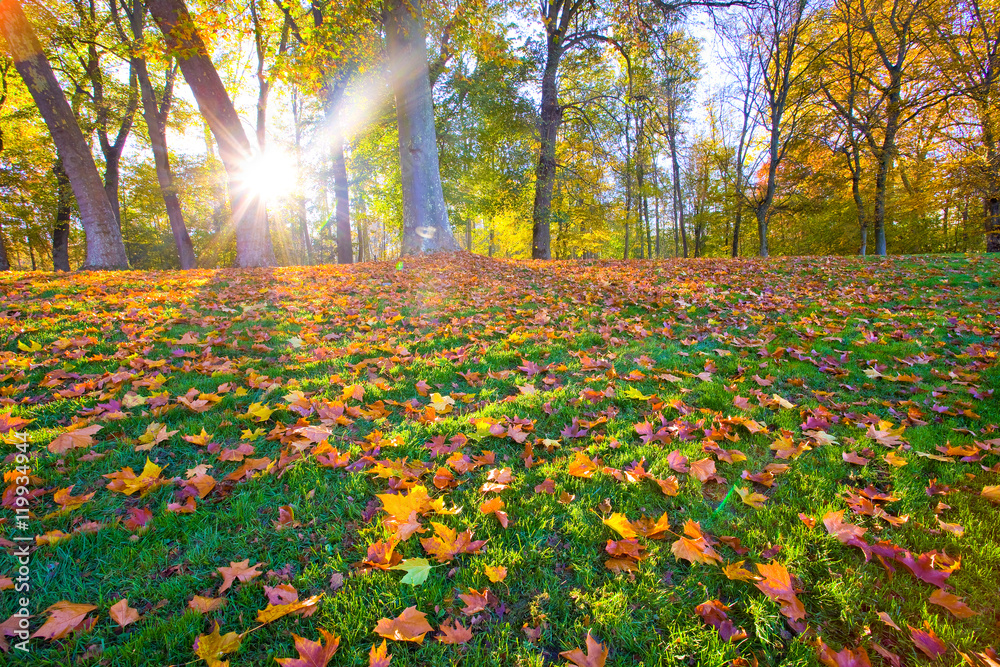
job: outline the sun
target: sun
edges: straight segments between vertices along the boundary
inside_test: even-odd
[[[277,150],[268,150],[263,153],[256,155],[245,165],[240,178],[241,184],[246,190],[259,196],[268,202],[275,202],[290,196],[296,191],[298,179],[298,171],[295,162],[290,155],[283,151]]]

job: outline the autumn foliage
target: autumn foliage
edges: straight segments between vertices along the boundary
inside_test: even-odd
[[[671,628],[683,629],[687,650],[742,664],[772,664],[791,651],[828,665],[913,664],[928,658],[996,665],[996,536],[1000,459],[997,293],[1000,265],[983,260],[823,261],[523,264],[455,255],[443,260],[267,271],[51,276],[18,274],[0,278],[0,429],[5,443],[4,546],[13,551],[17,535],[31,539],[33,572],[52,572],[30,618],[33,651],[55,664],[72,649],[122,664],[170,663],[319,665],[336,664],[502,664],[556,658],[577,666],[625,665],[672,653]],[[15,650],[14,576],[0,576],[7,621],[0,625],[0,650]],[[22,529],[13,510],[27,496],[32,513]]]

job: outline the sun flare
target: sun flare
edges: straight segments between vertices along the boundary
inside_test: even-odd
[[[285,152],[277,150],[269,150],[252,158],[244,168],[241,180],[243,185],[248,191],[258,194],[267,202],[274,202],[291,196],[296,190],[298,178],[298,172],[294,159]]]

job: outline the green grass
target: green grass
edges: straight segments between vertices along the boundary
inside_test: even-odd
[[[342,638],[332,665],[366,665],[378,621],[414,604],[435,628],[452,616],[475,633],[465,645],[389,643],[394,665],[561,665],[560,652],[583,646],[588,630],[609,649],[608,665],[726,665],[739,658],[764,665],[816,664],[816,636],[834,648],[865,646],[876,665],[875,641],[910,665],[925,662],[905,627],[930,625],[948,648],[940,664],[960,664],[960,654],[998,645],[997,582],[1000,578],[1000,514],[979,491],[998,482],[1000,444],[987,445],[976,462],[922,456],[1000,438],[1000,262],[988,257],[640,262],[498,262],[462,255],[390,264],[232,272],[0,275],[0,414],[26,419],[37,497],[27,531],[18,530],[9,506],[2,511],[6,539],[100,522],[100,530],[36,548],[31,559],[32,631],[41,626],[48,606],[60,600],[96,605],[94,627],[54,641],[31,639],[31,654],[7,653],[21,664],[165,665],[198,662],[192,644],[218,622],[223,632],[248,632],[267,602],[263,586],[288,581],[302,597],[325,594],[312,617],[287,616],[247,634],[231,665],[273,664],[273,657],[294,657],[292,633],[316,640],[320,627]],[[461,514],[425,517],[489,541],[483,550],[435,568],[422,587],[400,584],[401,572],[361,571],[369,544],[390,537],[376,494],[388,493],[389,481],[363,470],[325,469],[309,455],[236,484],[222,480],[239,466],[180,438],[206,430],[223,449],[246,443],[275,463],[293,450],[292,425],[321,420],[287,410],[291,391],[336,402],[349,383],[365,387],[358,409],[382,401],[387,418],[359,416],[332,429],[331,444],[360,460],[366,436],[378,430],[402,444],[382,448],[376,459],[428,463],[420,482]],[[667,540],[641,540],[647,553],[633,574],[608,571],[605,544],[619,536],[602,522],[608,506],[632,519],[666,513],[676,534],[690,518],[712,535],[738,537],[747,553],[716,545],[725,562],[782,563],[793,576],[809,629],[793,632],[773,601],[748,582],[729,580],[718,567],[677,560]],[[895,574],[827,533],[821,517],[846,508],[845,520],[866,527],[868,541],[887,540],[915,554],[937,550],[962,561],[947,583],[978,615],[961,620],[927,601],[934,589],[897,564]],[[536,466],[525,469],[522,445],[506,437],[471,438],[461,451],[471,457],[492,450],[496,463],[456,476],[458,488],[440,492],[431,480],[445,459],[423,447],[434,435],[476,434],[476,420],[530,419]],[[121,418],[88,417],[103,427],[92,446],[54,455],[46,447],[73,419],[130,392],[162,402],[121,409]],[[665,497],[653,481],[623,482],[600,470],[589,480],[568,475],[568,465],[578,449],[618,471],[640,460],[655,478],[678,475],[680,495]],[[748,460],[715,465],[727,484],[705,484],[669,469],[667,454],[676,449],[692,460],[711,457],[702,447],[713,439]],[[232,587],[221,610],[201,616],[186,606],[194,595],[217,597],[219,568],[248,558],[267,574]],[[143,466],[148,455],[171,481],[142,498],[110,491],[104,474]],[[898,527],[848,510],[845,493],[871,485],[899,497],[885,509],[909,520]],[[218,484],[191,515],[168,513],[187,470],[206,464]],[[813,444],[768,488],[739,479],[777,461],[771,446],[784,428],[793,442]],[[513,470],[513,482],[501,493],[510,527],[478,511],[490,468]],[[729,616],[749,637],[731,644],[697,616],[694,607],[715,598],[731,606]],[[883,459],[890,450],[866,436],[869,418],[904,427],[901,468]],[[214,407],[199,415],[175,400],[192,388],[210,394],[227,382],[231,388]],[[476,618],[464,617],[459,594],[488,587],[499,604]],[[419,382],[457,401],[453,413],[419,421],[430,399],[417,392]],[[73,495],[95,492],[92,500],[62,517],[42,518],[57,509],[52,492],[73,485]],[[674,428],[672,442],[643,444],[633,426],[662,417]],[[811,413],[826,419],[836,444],[813,443],[801,428]],[[134,449],[153,420],[179,432],[146,452]],[[109,617],[109,607],[125,596],[141,620],[121,630]],[[757,420],[766,434],[731,425],[728,439],[707,432],[732,416]],[[153,511],[150,527],[137,535],[122,523],[136,507]],[[749,486],[768,497],[761,510],[741,503],[731,486]],[[607,418],[581,439],[559,435],[575,419],[591,421]],[[299,527],[279,531],[272,525],[282,505],[292,505]],[[276,410],[263,425],[244,416],[255,401]],[[415,536],[396,547],[405,559],[427,556]],[[18,593],[0,591],[0,619],[16,611]],[[508,567],[508,579],[492,585],[483,572],[488,564]],[[955,492],[933,498],[924,491],[932,477]],[[531,378],[517,368],[527,361],[551,368]],[[844,451],[863,452],[867,466],[846,464]],[[940,529],[938,519],[964,527],[961,538]],[[547,477],[556,483],[553,495],[533,491]],[[532,644],[521,628],[526,624],[543,630]],[[887,612],[903,631],[884,625],[877,612]],[[165,378],[159,389],[141,385],[160,374]],[[614,367],[583,368],[586,357]],[[332,591],[331,576],[340,573],[344,585]],[[178,343],[190,331],[202,344]],[[630,387],[653,399],[627,398]],[[260,426],[269,436],[242,437]],[[548,452],[539,439],[561,441]],[[473,385],[458,373],[482,375]],[[798,514],[818,520],[810,529]]]

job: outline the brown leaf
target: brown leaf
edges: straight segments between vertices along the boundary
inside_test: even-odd
[[[373,645],[369,653],[369,667],[388,667],[391,661],[392,657],[388,652],[386,640],[383,640],[381,644],[377,646]]]
[[[817,654],[820,662],[828,667],[871,667],[870,659],[864,648],[860,646],[856,649],[852,650],[846,647],[839,652],[835,652],[820,639],[817,639]]]
[[[123,598],[112,606],[109,611],[110,617],[123,628],[135,622],[139,619],[139,614],[137,609],[129,607],[127,598]]]
[[[197,612],[203,614],[218,610],[228,601],[224,598],[213,598],[196,595],[189,602],[188,607]]]
[[[917,648],[931,659],[936,659],[946,652],[946,646],[937,636],[933,629],[927,624],[927,631],[921,630],[908,626],[913,641]]]
[[[384,637],[396,641],[406,641],[418,643],[422,643],[425,634],[434,630],[426,620],[426,614],[417,610],[415,606],[407,607],[396,619],[381,618],[378,622],[374,632]]]
[[[956,617],[962,619],[969,618],[979,614],[974,611],[956,595],[944,591],[940,589],[936,589],[931,595],[929,599],[930,603],[940,606],[946,609]]]
[[[580,648],[562,652],[558,655],[568,660],[578,667],[604,667],[608,654],[608,648],[595,640],[588,629],[586,640],[586,654]]]
[[[73,430],[69,430],[63,433],[58,436],[48,444],[49,451],[53,453],[60,454],[76,448],[86,448],[92,446],[94,441],[93,436],[102,429],[102,425],[94,424]]]
[[[52,640],[61,639],[85,623],[85,616],[97,607],[93,605],[78,603],[72,603],[64,600],[55,603],[46,609],[49,617],[43,625],[33,634],[31,638],[40,638]]]
[[[223,583],[218,592],[221,593],[227,590],[231,587],[235,580],[246,582],[251,580],[262,574],[257,568],[261,567],[260,563],[253,566],[249,566],[249,558],[239,562],[231,562],[229,567],[220,567],[216,569],[223,577]]]
[[[714,460],[710,458],[700,460],[690,463],[690,471],[692,475],[702,483],[707,482],[716,472],[716,466]]]
[[[463,627],[460,622],[455,621],[453,627],[450,620],[441,625],[439,629],[444,635],[437,638],[440,643],[447,644],[463,644],[469,641],[473,638],[473,634],[470,629]]]
[[[325,667],[336,653],[339,647],[340,638],[321,628],[320,632],[321,636],[320,640],[314,641],[292,634],[296,650],[299,654],[299,658],[275,658],[276,662],[284,667]]]

